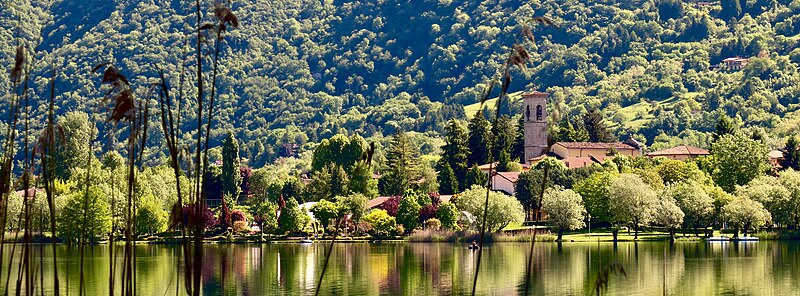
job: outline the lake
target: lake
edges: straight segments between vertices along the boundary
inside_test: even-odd
[[[619,243],[616,248],[610,243],[548,243],[536,243],[532,289],[533,295],[584,295],[592,292],[599,271],[613,261],[623,267],[627,276],[612,273],[607,290],[608,295],[660,295],[665,291],[671,295],[784,295],[800,292],[800,243],[766,241],[754,243],[727,243],[679,242],[672,247],[662,242]],[[363,243],[342,243],[335,246],[322,289],[323,295],[437,295],[470,294],[477,254],[460,245],[441,243],[387,243],[378,245]],[[203,263],[203,292],[207,295],[293,295],[312,294],[324,261],[325,244],[302,245],[296,244],[210,244],[205,246],[206,257]],[[478,283],[478,295],[510,295],[519,293],[523,288],[529,243],[498,243],[485,248]],[[175,295],[178,283],[180,246],[154,245],[140,245],[136,247],[137,265],[137,284],[139,295]],[[109,245],[87,246],[85,272],[88,295],[108,295]],[[70,295],[78,295],[79,257],[77,248],[59,247],[59,270],[63,292],[69,290]],[[11,246],[6,245],[2,276],[4,284]],[[49,274],[54,266],[46,256],[44,268]],[[12,295],[17,268],[16,263],[12,269]],[[46,277],[45,284],[51,290],[52,280]],[[117,246],[118,255],[122,256],[122,246]],[[17,248],[16,259],[21,254]]]

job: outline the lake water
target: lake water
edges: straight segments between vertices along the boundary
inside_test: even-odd
[[[607,290],[608,295],[661,295],[665,290],[668,295],[800,295],[800,242],[720,243],[692,242],[677,243],[671,248],[667,243],[655,242],[635,243],[619,243],[616,248],[610,243],[549,243],[536,243],[531,289],[534,295],[585,295],[593,292],[599,271],[613,261],[623,267],[627,275],[611,274]],[[470,294],[477,254],[462,245],[427,243],[343,244],[335,246],[322,289],[323,295],[437,295]],[[207,295],[295,295],[312,294],[324,261],[325,244],[302,245],[294,244],[213,245],[205,245],[206,256],[203,263],[203,292]],[[517,295],[522,289],[530,243],[498,243],[485,248],[478,281],[478,295]],[[137,250],[137,287],[139,295],[175,295],[178,283],[180,246],[138,245]],[[87,247],[85,272],[88,295],[108,295],[109,245]],[[63,292],[69,290],[69,295],[78,295],[79,258],[77,249],[59,245],[59,270]],[[8,257],[12,252],[10,246],[3,249],[5,256],[0,277],[4,284],[8,265]],[[47,257],[43,268],[50,274],[53,266]],[[12,295],[17,267],[12,267],[11,285]],[[51,290],[52,280],[46,277],[45,286]],[[118,253],[122,256],[122,247],[118,245]],[[16,249],[16,259],[21,255]]]

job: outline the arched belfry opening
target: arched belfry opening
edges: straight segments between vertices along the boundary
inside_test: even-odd
[[[537,105],[536,110],[536,121],[542,121],[543,119],[543,112],[542,107],[541,105]]]
[[[526,117],[526,121],[530,121],[531,110],[530,109],[530,105],[526,105],[526,113],[525,111]]]

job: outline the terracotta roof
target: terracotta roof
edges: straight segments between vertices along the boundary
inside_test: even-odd
[[[785,156],[784,152],[779,150],[771,150],[768,155],[769,155],[769,157],[773,159],[777,159],[784,158]]]
[[[645,154],[648,156],[659,156],[680,155],[709,155],[709,151],[704,149],[690,146],[687,146],[679,146],[662,150],[655,151]]]
[[[629,144],[619,142],[613,143],[606,143],[584,142],[558,142],[554,145],[558,145],[570,149],[609,149],[613,148],[619,150],[636,150],[639,149]]]
[[[565,159],[564,160],[565,165],[569,168],[578,168],[588,166],[596,162],[591,158],[593,157],[569,157]]]
[[[523,96],[530,96],[543,95],[545,96],[549,95],[548,93],[537,91],[531,91],[523,94]]]
[[[478,168],[483,171],[488,171],[489,169],[489,165],[491,164],[481,164],[483,165],[479,165]],[[521,169],[522,167],[523,171],[527,171],[531,169],[532,167],[532,165],[528,164],[521,164]],[[499,163],[495,162],[492,165],[492,169],[494,172],[497,168],[498,164]]]
[[[515,183],[518,181],[520,173],[522,172],[499,172],[495,174],[498,175],[503,178],[513,183]]]
[[[379,206],[392,197],[388,196],[382,196],[373,199],[368,202],[368,209],[371,209]]]
[[[490,164],[483,164],[478,166],[480,170],[489,170],[489,168]],[[491,164],[493,170],[497,168],[497,162],[495,162]]]

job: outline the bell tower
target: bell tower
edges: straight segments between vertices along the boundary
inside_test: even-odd
[[[540,156],[547,153],[548,145],[547,122],[547,103],[548,93],[534,91],[523,94],[523,99],[524,141],[524,158],[523,163],[529,163],[532,158]]]

